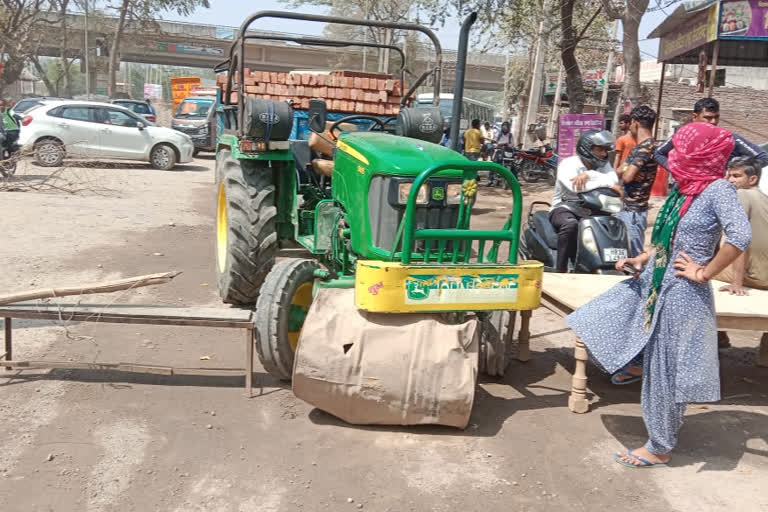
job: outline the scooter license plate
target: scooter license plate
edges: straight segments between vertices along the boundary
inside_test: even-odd
[[[604,261],[609,262],[615,262],[621,260],[619,259],[627,258],[628,254],[628,250],[621,248],[607,248],[603,250],[603,257]]]

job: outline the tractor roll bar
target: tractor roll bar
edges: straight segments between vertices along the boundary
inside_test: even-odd
[[[412,261],[415,240],[420,239],[426,240],[465,241],[469,243],[465,248],[465,260],[468,259],[471,241],[478,240],[481,244],[478,253],[479,262],[490,260],[495,263],[499,247],[503,242],[510,242],[508,262],[513,265],[517,263],[520,229],[522,218],[522,195],[519,183],[510,170],[496,163],[476,161],[440,163],[423,171],[416,177],[411,187],[403,219],[402,247],[400,255],[402,264],[407,265]],[[455,229],[417,229],[415,219],[418,193],[425,181],[433,175],[446,170],[464,170],[458,225]],[[509,183],[513,196],[512,211],[502,230],[469,230],[468,218],[470,213],[472,197],[465,195],[465,191],[468,180],[476,180],[477,171],[489,171],[500,175]],[[485,241],[493,241],[487,257],[482,253]],[[458,245],[454,245],[453,263],[457,262]],[[425,260],[429,256],[425,252]]]
[[[414,23],[401,23],[384,21],[364,20],[353,19],[335,16],[316,15],[267,10],[257,12],[249,16],[241,25],[230,49],[230,56],[228,77],[224,101],[224,105],[230,105],[233,77],[237,70],[239,84],[244,84],[245,54],[245,40],[249,38],[246,34],[252,23],[261,18],[274,18],[347,25],[397,29],[421,32],[429,38],[435,47],[436,57],[434,69],[425,72],[421,81],[432,72],[435,76],[433,102],[436,107],[439,103],[442,59],[442,48],[438,38],[431,29]],[[244,94],[238,94],[238,135],[243,136]]]

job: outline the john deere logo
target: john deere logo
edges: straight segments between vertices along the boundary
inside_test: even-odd
[[[433,119],[431,113],[425,113],[425,114],[420,125],[420,131],[423,133],[430,133],[434,132],[437,128],[437,124]]]
[[[259,114],[259,119],[262,123],[272,125],[276,124],[280,122],[279,116],[275,113],[269,113],[266,112]]]
[[[420,275],[407,277],[405,283],[405,304],[463,304],[512,303],[517,300],[519,275],[515,274],[471,274],[469,275]]]
[[[438,201],[439,201],[443,200],[445,196],[445,192],[443,187],[435,187],[433,188],[432,189],[432,199]]]

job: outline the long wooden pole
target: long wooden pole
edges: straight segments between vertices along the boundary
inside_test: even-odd
[[[0,295],[0,305],[3,305],[32,300],[67,296],[88,294],[107,293],[141,287],[167,283],[182,272],[174,271],[170,272],[153,274],[105,282],[72,287],[41,289],[15,293],[4,295]]]
[[[710,99],[713,95],[713,90],[715,81],[715,77],[717,69],[718,58],[719,54],[719,39],[715,41],[713,53],[712,65],[709,82],[708,96]]]

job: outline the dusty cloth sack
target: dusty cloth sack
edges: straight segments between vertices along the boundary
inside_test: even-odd
[[[474,318],[457,325],[447,324],[436,314],[391,314],[369,313],[357,309],[354,304],[354,290],[320,289],[316,295],[302,329],[294,364],[293,377],[293,392],[299,398],[349,423],[399,425],[436,424],[465,428],[468,423],[473,403],[478,367],[478,322]]]

